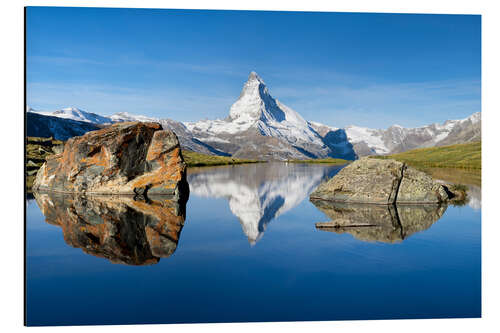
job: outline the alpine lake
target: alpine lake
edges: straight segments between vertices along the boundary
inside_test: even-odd
[[[466,205],[397,207],[399,219],[392,220],[378,207],[353,207],[346,216],[355,220],[370,215],[385,219],[377,226],[363,225],[347,228],[317,228],[315,223],[331,221],[342,208],[326,203],[312,203],[308,196],[321,182],[335,175],[343,166],[323,164],[279,163],[252,164],[188,169],[190,192],[187,203],[171,202],[162,198],[152,198],[146,201],[115,197],[86,198],[42,193],[27,196],[26,207],[26,311],[28,326],[68,325],[135,324],[341,320],[420,318],[468,318],[481,316],[481,188],[470,184]]]

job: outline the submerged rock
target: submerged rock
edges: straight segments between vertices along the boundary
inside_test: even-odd
[[[317,230],[328,231],[338,233],[348,233],[359,240],[366,241],[375,241],[389,243],[400,242],[417,232],[425,230],[438,221],[447,209],[447,205],[378,205],[352,204],[337,202],[330,202],[322,200],[313,200],[312,203],[321,211],[332,220],[328,222],[322,222],[316,223]]]
[[[83,196],[68,194],[35,192],[34,195],[38,205],[45,216],[47,223],[58,226],[62,229],[65,242],[72,247],[81,248],[85,253],[110,260],[110,262],[131,265],[147,265],[157,263],[161,258],[168,257],[175,252],[184,223],[186,201],[167,200],[163,197],[153,197],[147,201],[134,200],[131,196]]]
[[[69,193],[104,194],[124,194],[143,195],[147,193],[173,195],[176,199],[188,193],[186,178],[186,166],[183,160],[178,139],[171,130],[162,130],[161,124],[155,123],[127,122],[115,124],[100,130],[89,132],[82,136],[69,139],[66,143],[62,153],[49,156],[38,172],[33,185],[33,190]]]
[[[324,200],[351,203],[389,204],[398,203],[412,204],[421,203],[438,203],[447,201],[450,197],[449,193],[445,187],[423,172],[414,169],[399,161],[388,159],[375,159],[366,157],[360,159],[345,167],[336,175],[326,182],[321,184],[310,196],[311,200]]]

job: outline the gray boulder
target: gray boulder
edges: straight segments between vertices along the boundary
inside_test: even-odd
[[[445,202],[450,198],[446,188],[421,171],[416,170],[399,161],[388,159],[377,159],[364,157],[343,168],[338,174],[326,182],[321,184],[310,196],[311,200],[322,200],[351,203],[392,204],[398,203],[407,204],[431,204]]]
[[[443,185],[435,181],[428,175],[422,172],[407,166],[405,166],[403,172],[403,176],[398,190],[396,202],[401,204],[424,203],[437,203],[446,201],[451,198]]]

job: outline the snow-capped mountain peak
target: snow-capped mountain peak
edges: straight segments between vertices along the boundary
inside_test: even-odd
[[[237,101],[231,106],[229,114],[229,119],[233,121],[242,122],[254,122],[261,118],[261,113],[266,111],[266,102],[273,104],[277,104],[269,94],[269,92],[263,80],[258,75],[258,74],[252,71],[244,85]]]
[[[464,119],[461,120],[461,122],[469,121],[474,124],[479,123],[481,120],[481,112],[477,112],[475,113],[474,113],[468,117]]]
[[[79,109],[75,107],[68,107],[59,110],[53,111],[40,111],[29,108],[28,111],[29,112],[37,113],[42,115],[58,117],[59,118],[68,119],[90,123],[97,124],[108,124],[112,123],[111,118],[92,113]]]
[[[264,82],[260,76],[254,71],[251,71],[249,75],[248,80],[256,80],[262,83],[264,83]]]
[[[159,122],[159,119],[140,115],[137,115],[131,114],[127,112],[119,112],[114,114],[109,118],[114,122],[128,122],[132,121],[151,122]]]
[[[199,139],[209,143],[221,138],[233,139],[236,134],[239,138],[249,134],[248,141],[255,140],[255,135],[279,139],[282,144],[283,149],[287,151],[286,155],[295,158],[304,158],[304,156],[317,156],[327,149],[322,139],[307,121],[299,114],[279,101],[272,97],[267,86],[257,73],[251,72],[243,86],[240,96],[230,108],[229,117],[223,120],[206,120],[193,123],[185,123],[186,127]],[[301,148],[312,144],[316,152],[309,155],[303,155],[306,150]]]
[[[286,121],[306,125],[307,123],[298,113],[281,103],[270,95],[269,90],[263,80],[256,72],[252,71],[243,87],[240,95],[238,99],[231,107],[229,115],[229,119],[233,121],[253,123],[259,120],[266,122],[279,122]]]

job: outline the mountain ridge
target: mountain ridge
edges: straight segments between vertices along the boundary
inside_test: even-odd
[[[384,129],[375,129],[351,125],[344,128],[338,128],[312,121],[307,121],[297,112],[273,97],[264,81],[257,73],[252,71],[243,86],[240,95],[230,108],[228,116],[224,119],[202,120],[195,122],[180,122],[170,119],[162,119],[121,112],[108,116],[102,116],[75,108],[66,108],[52,112],[34,110],[28,107],[26,112],[69,120],[73,120],[102,126],[116,122],[129,121],[148,121],[159,122],[165,128],[171,129],[176,133],[183,148],[202,153],[243,158],[273,160],[324,158],[333,157],[353,160],[364,155],[382,155],[401,152],[416,148],[478,141],[481,137],[481,113],[477,112],[464,119],[447,120],[441,124],[437,123],[414,128],[406,128],[396,124]]]

